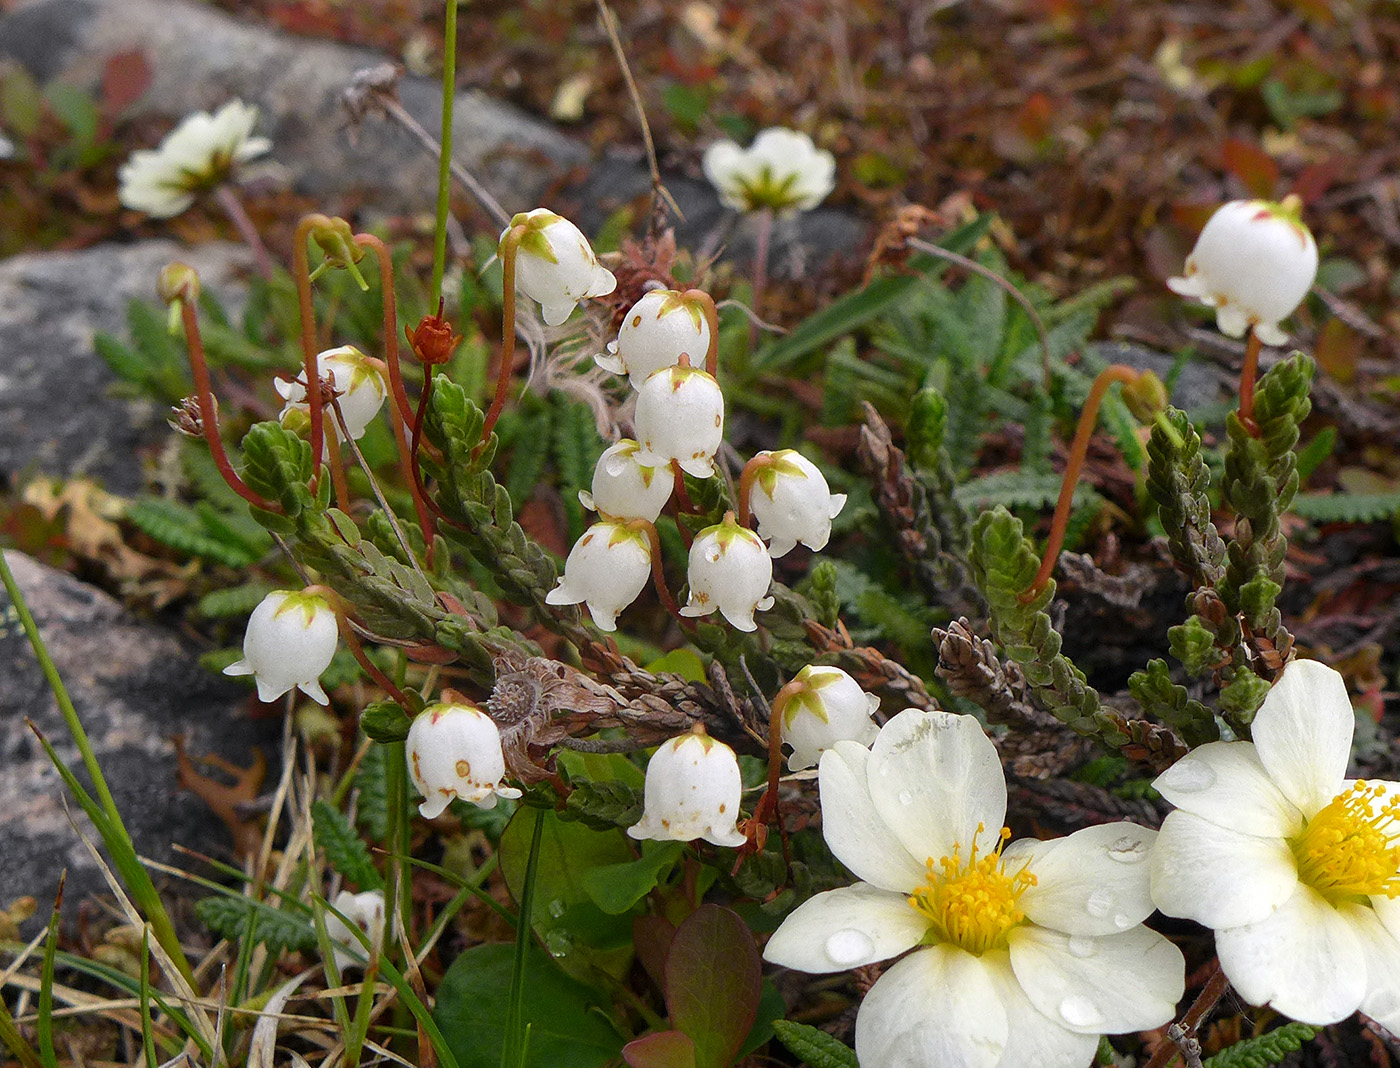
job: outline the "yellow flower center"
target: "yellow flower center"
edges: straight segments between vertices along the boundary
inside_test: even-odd
[[[955,845],[952,856],[945,856],[938,860],[928,858],[926,883],[908,897],[909,905],[931,922],[924,941],[952,943],[975,955],[1006,947],[1008,933],[1026,919],[1017,902],[1025,890],[1036,884],[1036,877],[1023,868],[1013,874],[1006,871],[1001,852],[1010,836],[1009,828],[1002,828],[996,845],[992,851],[979,858],[976,837],[965,863],[960,855],[960,845]],[[985,828],[979,823],[977,834],[982,834]]]
[[[1297,862],[1299,878],[1334,905],[1348,899],[1370,895],[1400,897],[1400,794],[1386,799],[1386,786],[1359,780],[1318,812],[1308,823],[1301,835],[1290,843]]]

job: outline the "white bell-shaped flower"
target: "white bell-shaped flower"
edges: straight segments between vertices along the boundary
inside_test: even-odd
[[[705,175],[717,190],[724,205],[738,211],[748,212],[766,209],[780,213],[810,210],[828,196],[835,187],[835,157],[829,152],[818,148],[807,134],[781,127],[773,127],[761,131],[747,150],[730,140],[715,142],[706,151],[701,162]]]
[[[579,301],[612,293],[616,285],[616,277],[599,263],[589,242],[572,222],[544,208],[515,215],[501,235],[501,242],[516,225],[524,224],[527,228],[518,245],[515,264],[517,291],[540,303],[543,320],[550,326],[563,324]]]
[[[500,784],[506,769],[499,730],[491,718],[475,706],[462,703],[437,703],[425,709],[412,721],[406,743],[408,769],[414,786],[425,799],[419,807],[420,814],[427,819],[438,817],[455,798],[488,810],[496,805],[497,797],[511,799],[521,797],[520,790]]]
[[[351,438],[357,440],[363,435],[387,397],[388,387],[383,374],[374,361],[353,346],[346,345],[326,350],[318,354],[318,369],[322,375],[330,377],[337,394],[337,401]],[[308,408],[304,376],[292,381],[277,380],[274,387],[286,403],[279,418],[284,417],[291,411],[304,411]],[[326,418],[335,428],[338,438],[343,437],[333,416],[327,411]]]
[[[799,542],[814,550],[823,550],[829,538],[832,520],[840,513],[847,499],[846,494],[832,494],[823,475],[817,466],[793,449],[759,452],[758,457],[769,457],[768,462],[759,467],[749,504],[761,537],[769,539],[769,553],[774,558],[781,558]]]
[[[754,612],[770,609],[775,601],[767,593],[772,581],[772,561],[767,548],[755,533],[738,525],[732,512],[726,514],[722,523],[705,529],[693,541],[689,555],[688,572],[689,594],[687,604],[679,610],[681,615],[691,617],[704,616],[718,610],[731,625],[742,631],[755,631]]]
[[[788,760],[789,770],[796,771],[815,766],[823,752],[844,739],[869,747],[880,730],[872,717],[879,705],[879,698],[865,692],[849,674],[837,667],[810,665],[803,668],[774,701],[772,715],[780,717],[781,740],[793,748]]]
[[[584,507],[613,519],[643,519],[654,523],[668,500],[674,487],[674,479],[668,466],[644,466],[635,459],[641,447],[632,439],[622,439],[607,449],[599,458],[592,478],[592,491],[579,491],[579,500]]]
[[[682,354],[687,355],[693,365],[701,366],[710,344],[710,329],[703,304],[677,291],[664,289],[647,292],[628,312],[615,341],[609,344],[607,353],[595,356],[595,364],[618,375],[629,375],[632,388],[639,388],[652,373],[677,364]]]
[[[343,889],[331,902],[333,908],[353,923],[370,941],[371,947],[368,953],[346,923],[333,913],[327,912],[324,920],[326,933],[331,943],[336,967],[342,973],[351,968],[362,968],[380,953],[385,925],[386,908],[384,891],[372,890],[356,894]]]
[[[266,596],[250,616],[243,644],[243,659],[224,668],[224,674],[234,676],[254,675],[260,701],[269,702],[275,700],[294,688],[299,688],[320,705],[327,705],[328,699],[318,680],[329,665],[337,647],[338,631],[335,613],[326,599],[317,594],[297,591],[274,591]]]
[[[602,631],[615,631],[617,615],[637,598],[651,573],[651,543],[645,532],[631,529],[623,523],[603,521],[589,527],[572,548],[557,586],[546,595],[546,602],[553,605],[585,603],[594,622]]]
[[[736,757],[731,747],[706,735],[700,727],[696,732],[674,738],[659,747],[649,761],[645,775],[643,815],[638,823],[627,830],[634,839],[691,841],[700,837],[718,846],[737,847],[745,843],[745,836],[736,829],[743,783]]]
[[[724,396],[716,380],[704,371],[682,364],[655,372],[638,389],[634,420],[638,443],[642,446],[636,460],[644,465],[664,466],[674,459],[683,471],[696,477],[709,477],[714,471],[714,457],[723,439]]]
[[[1263,201],[1235,201],[1225,204],[1211,216],[1186,261],[1184,276],[1168,279],[1167,284],[1175,292],[1216,308],[1218,328],[1229,337],[1242,337],[1250,327],[1264,344],[1282,345],[1288,338],[1277,324],[1292,313],[1310,290],[1318,269],[1318,251],[1312,235],[1299,216],[1301,204],[1295,196],[1278,203]]]

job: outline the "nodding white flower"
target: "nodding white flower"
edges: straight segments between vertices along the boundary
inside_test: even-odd
[[[781,558],[799,542],[814,550],[822,550],[829,539],[832,520],[840,513],[847,499],[846,494],[832,494],[824,476],[816,466],[795,450],[787,449],[775,452],[763,451],[756,455],[771,458],[765,466],[760,466],[750,499],[750,509],[758,524],[758,534],[770,541],[769,550],[772,557]]]
[[[334,959],[337,969],[342,973],[351,968],[364,968],[368,960],[376,958],[381,951],[386,915],[385,896],[383,890],[371,890],[356,894],[342,889],[331,903],[334,909],[343,915],[365,934],[371,945],[368,953],[347,924],[334,914],[327,911],[324,921],[327,935],[332,945]]]
[[[817,148],[808,134],[781,127],[771,127],[760,132],[747,150],[730,140],[715,142],[704,153],[702,165],[706,177],[717,190],[724,205],[738,211],[749,212],[767,209],[781,213],[813,209],[835,188],[835,158],[830,152]]]
[[[1301,202],[1292,195],[1279,204],[1262,200],[1229,202],[1217,210],[1207,222],[1185,264],[1184,277],[1168,278],[1167,285],[1175,292],[1216,308],[1218,329],[1230,337],[1241,337],[1251,328],[1263,343],[1282,346],[1289,337],[1277,325],[1301,303],[1311,287],[1318,269],[1318,253],[1314,238],[1300,217]]]
[[[883,726],[871,749],[843,740],[824,753],[818,766],[823,834],[833,854],[862,881],[819,894],[792,911],[765,946],[765,959],[813,974],[857,968],[913,951],[882,974],[860,1004],[854,1046],[861,1065],[907,1068],[935,1064],[968,1068],[1082,1068],[1092,1060],[1100,1035],[1150,1029],[1170,1021],[1184,989],[1184,958],[1170,942],[1141,924],[1154,908],[1148,892],[1148,856],[1156,832],[1125,822],[1090,827],[1055,841],[1021,840],[1005,847],[1006,786],[995,748],[972,717],[906,709]]]
[[[124,206],[160,218],[174,217],[189,208],[197,195],[228,181],[235,167],[268,151],[272,143],[265,138],[250,136],[258,114],[258,109],[233,99],[213,114],[201,111],[187,117],[153,150],[136,150],[119,169],[119,199]]]
[[[543,320],[550,326],[563,324],[580,300],[610,294],[616,287],[616,278],[599,263],[589,242],[572,222],[544,208],[515,215],[501,235],[501,242],[516,225],[524,224],[527,228],[519,243],[516,258],[516,290],[540,303]]]
[[[329,376],[338,395],[337,402],[352,439],[360,439],[387,398],[388,389],[384,376],[374,361],[353,346],[346,345],[322,351],[318,356],[318,368],[322,375]],[[304,376],[292,381],[276,380],[274,386],[286,403],[278,419],[285,418],[291,411],[308,411]],[[339,426],[332,413],[328,409],[325,414],[338,436],[342,437]]]
[[[557,586],[546,595],[546,602],[553,605],[585,603],[594,622],[602,631],[615,631],[617,615],[637,598],[651,573],[651,543],[646,533],[631,529],[623,523],[603,521],[589,527],[572,548]]]
[[[592,491],[579,491],[579,500],[584,507],[613,519],[643,519],[654,523],[668,500],[674,487],[674,478],[668,466],[646,466],[637,461],[640,445],[631,439],[622,439],[607,449],[599,458],[592,479]]]
[[[1320,1025],[1337,1022],[1359,1009],[1392,1030],[1400,1029],[1400,783],[1345,778],[1355,723],[1342,676],[1318,662],[1300,660],[1290,663],[1265,698],[1251,725],[1253,741],[1213,742],[1197,747],[1157,778],[1153,786],[1177,808],[1164,820],[1151,865],[1153,898],[1165,914],[1190,918],[1214,929],[1220,966],[1243,998],[1304,1022]]]
[[[498,798],[514,799],[521,796],[520,790],[500,784],[506,769],[499,730],[493,719],[471,704],[439,702],[423,710],[412,722],[406,742],[406,757],[413,784],[425,799],[419,806],[419,813],[428,820],[439,816],[455,798],[485,809],[494,808]]]
[[[641,450],[637,457],[639,464],[662,467],[674,459],[683,471],[696,477],[709,477],[714,471],[713,459],[723,439],[724,396],[716,380],[703,370],[684,365],[662,369],[649,376],[638,391],[634,419],[635,430]]]
[[[274,591],[264,598],[250,616],[243,643],[243,659],[224,668],[224,674],[234,676],[254,675],[260,701],[270,702],[297,687],[322,706],[328,704],[328,699],[318,680],[331,662],[337,646],[338,632],[336,616],[328,601],[318,594],[301,591]]]
[[[645,778],[643,815],[638,823],[628,828],[628,834],[635,839],[691,841],[700,837],[718,846],[736,847],[744,844],[746,839],[736,828],[743,782],[733,749],[701,732],[677,736],[659,747],[648,762]]]
[[[872,718],[879,705],[879,698],[865,692],[849,674],[837,667],[810,665],[803,668],[792,681],[782,689],[773,704],[772,715],[780,717],[781,738],[794,749],[787,760],[789,769],[795,771],[811,767],[818,762],[821,753],[835,745],[837,741],[846,740],[869,746],[878,734],[879,728]]]
[[[704,616],[718,610],[731,625],[743,631],[755,631],[754,613],[772,608],[775,599],[767,595],[772,579],[772,562],[767,548],[755,533],[738,525],[732,512],[726,514],[722,523],[704,529],[695,537],[689,553],[688,568],[689,598],[679,614],[690,617]]]
[[[598,366],[619,375],[629,375],[632,388],[639,388],[651,374],[678,363],[682,354],[687,355],[691,363],[699,367],[703,362],[710,344],[710,330],[704,307],[697,299],[687,299],[682,292],[661,289],[648,292],[628,311],[615,341],[609,344],[608,352],[593,357]]]

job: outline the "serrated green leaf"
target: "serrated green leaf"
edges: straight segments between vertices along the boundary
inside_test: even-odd
[[[356,772],[354,782],[358,794],[357,822],[373,842],[382,842],[386,839],[388,826],[387,775],[388,748],[380,744],[369,747]]]
[[[785,1047],[811,1068],[859,1068],[859,1064],[854,1050],[830,1035],[814,1027],[788,1020],[775,1020],[772,1025],[775,1034]]]
[[[1352,523],[1374,522],[1393,517],[1400,512],[1400,491],[1379,493],[1339,493],[1333,494],[1313,493],[1296,495],[1291,502],[1290,510],[1296,515],[1317,523],[1347,522]]]
[[[369,850],[351,824],[347,816],[324,800],[317,800],[313,805],[313,837],[316,847],[325,853],[327,861],[336,871],[363,890],[383,889],[383,880],[374,866]]]
[[[317,944],[316,936],[309,917],[303,913],[276,908],[240,895],[228,894],[205,898],[196,904],[196,913],[203,923],[222,938],[238,943],[247,933],[250,919],[252,923],[252,942],[266,945],[273,954],[289,950],[314,950]]]
[[[125,513],[125,518],[145,533],[163,544],[187,554],[213,560],[233,568],[245,568],[261,557],[262,550],[252,550],[243,541],[219,536],[226,531],[212,531],[198,509],[164,498],[148,497],[131,502]]]

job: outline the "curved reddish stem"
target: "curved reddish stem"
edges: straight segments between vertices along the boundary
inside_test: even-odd
[[[320,584],[316,584],[306,587],[304,592],[316,594],[326,600],[335,614],[339,633],[356,660],[371,678],[406,710],[412,707],[403,691],[369,659],[358,636],[354,631],[351,620],[353,606],[335,590]]]
[[[293,274],[297,288],[301,331],[300,335],[305,371],[310,420],[310,440],[313,462],[313,491],[319,476],[323,452],[324,416],[319,386],[318,354],[315,333],[315,316],[312,296],[309,259],[307,244],[313,227],[331,224],[329,217],[319,213],[311,213],[301,219],[294,234],[293,251]]]
[[[627,524],[627,529],[635,531],[639,530],[646,533],[650,547],[650,559],[653,581],[659,599],[668,612],[680,621],[684,625],[689,625],[691,620],[680,615],[679,607],[666,582],[664,575],[662,549],[657,530],[652,523],[644,519],[634,519]]]
[[[771,455],[756,455],[750,459],[742,470],[737,494],[738,522],[740,526],[747,528],[752,526],[751,497],[754,483],[762,470],[772,464]]]
[[[701,304],[709,329],[709,340],[705,360],[705,370],[713,378],[718,379],[718,319],[716,306],[712,297],[705,291],[698,289],[691,289],[682,294],[683,299]]]
[[[501,242],[499,252],[502,265],[503,292],[502,346],[495,394],[484,423],[482,434],[482,444],[488,441],[505,403],[514,362],[516,345],[516,257],[519,245],[527,229],[526,224],[522,223],[511,227]]]
[[[338,507],[344,511],[349,511],[350,501],[347,478],[338,436],[332,427],[331,432],[325,435],[325,444],[332,481],[332,485]],[[331,402],[335,416],[343,423],[339,408],[338,401],[333,398]]]
[[[1254,399],[1258,361],[1262,346],[1262,342],[1257,333],[1251,328],[1242,365],[1239,391],[1240,401],[1238,414],[1241,422],[1252,436],[1259,437],[1260,430],[1254,418]]]
[[[698,514],[698,509],[689,494],[684,481],[684,474],[677,461],[673,459],[670,463],[673,475],[673,494],[678,510],[690,514]]]

